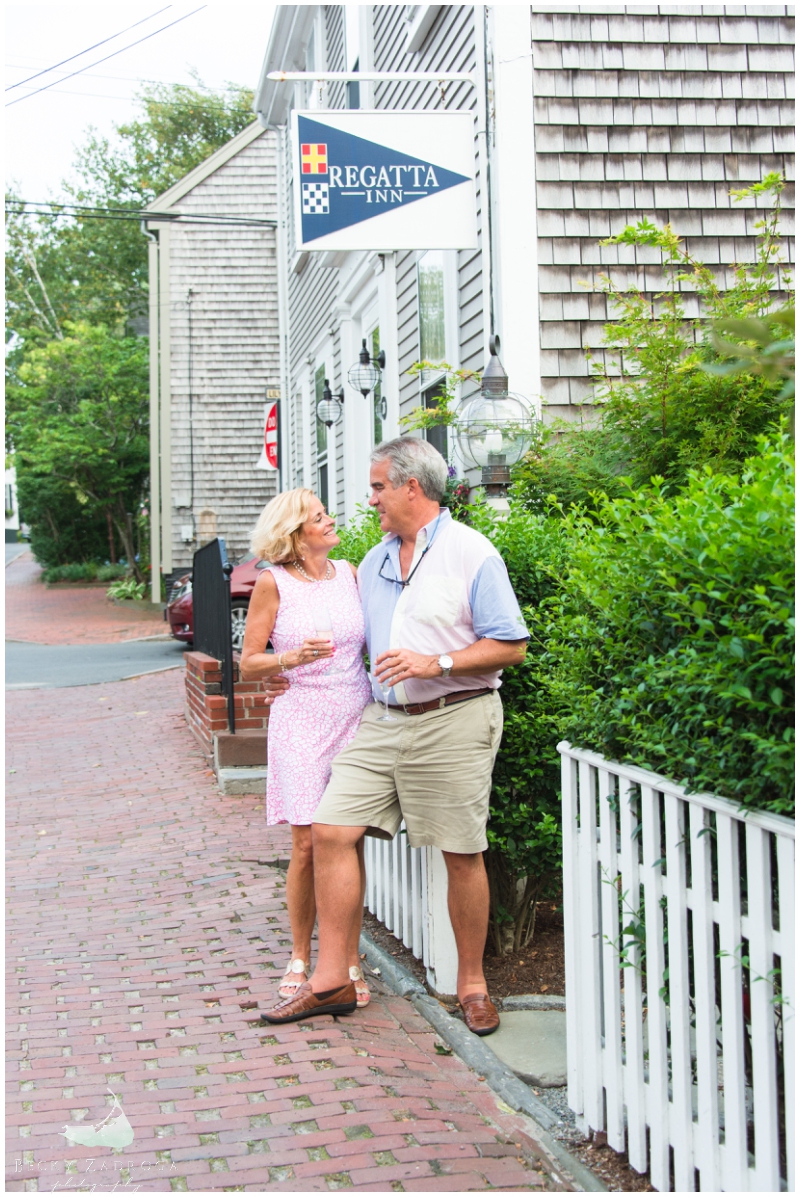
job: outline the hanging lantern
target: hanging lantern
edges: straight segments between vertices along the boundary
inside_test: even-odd
[[[316,405],[316,419],[329,428],[341,421],[344,397],[343,388],[337,397],[333,395],[329,386],[329,380],[325,378],[322,396]]]
[[[465,400],[458,407],[454,424],[457,441],[464,460],[481,468],[481,483],[489,495],[502,496],[510,483],[510,467],[520,461],[533,441],[537,417],[532,403],[525,396],[508,391],[508,377],[499,358],[499,336],[490,338],[490,360],[483,374],[480,393]]]
[[[359,352],[359,361],[348,372],[348,383],[365,397],[375,390],[381,379],[381,372],[385,367],[386,360],[384,351],[380,350],[376,358],[371,358],[367,345],[366,339],[362,339],[362,348]]]

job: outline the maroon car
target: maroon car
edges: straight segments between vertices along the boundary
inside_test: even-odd
[[[252,555],[233,568],[231,575],[232,640],[234,649],[241,652],[249,601],[260,571],[268,564]],[[187,573],[175,582],[168,598],[165,617],[169,624],[172,635],[179,640],[189,643],[193,641],[193,611],[191,574]]]

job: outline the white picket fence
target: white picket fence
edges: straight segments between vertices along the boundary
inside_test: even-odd
[[[402,827],[392,841],[365,838],[366,892],[365,905],[426,967],[428,980],[434,990],[441,994],[454,994],[456,990],[457,956],[452,928],[447,910],[447,875],[441,851],[433,848],[413,849],[408,844],[406,830]]]
[[[631,1165],[662,1191],[793,1191],[795,1186],[794,1021],[794,821],[763,812],[745,814],[731,801],[708,795],[692,795],[658,775],[561,744],[562,772],[568,1079],[568,1099],[582,1129],[605,1131],[614,1150],[627,1149]]]

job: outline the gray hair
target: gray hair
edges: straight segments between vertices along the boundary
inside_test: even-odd
[[[439,452],[427,441],[414,437],[400,437],[380,444],[371,453],[370,462],[375,463],[390,460],[388,479],[393,488],[403,485],[412,478],[416,479],[424,495],[432,501],[440,502],[444,495],[448,477],[447,463]]]

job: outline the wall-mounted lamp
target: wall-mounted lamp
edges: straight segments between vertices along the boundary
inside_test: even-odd
[[[380,381],[381,371],[385,368],[386,360],[384,351],[380,350],[376,358],[372,358],[367,347],[366,339],[362,339],[362,348],[359,353],[359,361],[348,372],[348,383],[366,398],[376,387]]]
[[[336,397],[331,392],[328,379],[324,379],[324,387],[321,399],[317,402],[316,413],[317,420],[329,428],[334,425],[341,421],[344,398],[344,392],[342,388]]]

